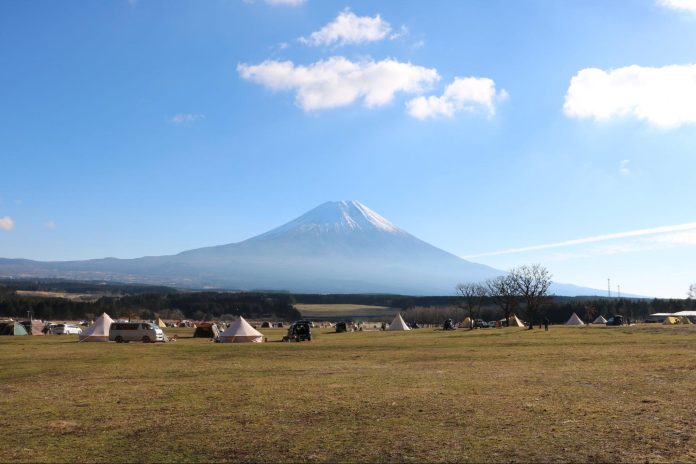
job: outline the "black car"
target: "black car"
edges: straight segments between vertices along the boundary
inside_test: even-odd
[[[609,326],[621,326],[624,324],[624,320],[623,316],[619,315],[618,315],[611,317],[607,320],[606,325]]]
[[[295,341],[299,342],[304,340],[311,341],[312,336],[311,333],[311,323],[305,320],[301,320],[293,323],[289,326],[287,334],[282,340],[286,342]]]
[[[336,324],[336,333],[348,332],[347,331],[347,326],[346,322],[339,322],[337,323]]]
[[[448,319],[444,322],[443,326],[443,330],[455,330],[456,328],[456,327],[452,319]]]

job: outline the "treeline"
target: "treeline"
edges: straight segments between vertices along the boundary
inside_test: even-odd
[[[165,319],[228,320],[240,316],[247,318],[264,318],[286,320],[296,320],[302,316],[293,306],[294,301],[290,295],[276,294],[202,292],[185,293],[149,294],[130,295],[121,297],[103,297],[94,302],[82,302],[59,298],[35,298],[19,296],[13,293],[0,293],[0,316],[23,318],[31,311],[33,318],[45,320],[67,320],[92,319],[105,312],[116,318],[153,319],[160,316]]]
[[[564,324],[574,312],[585,322],[592,322],[597,316],[601,315],[607,318],[614,315],[621,315],[634,321],[643,321],[652,313],[672,313],[689,310],[696,311],[696,300],[604,298],[571,297],[553,297],[541,307],[542,320],[547,317],[552,324]],[[416,322],[426,324],[442,324],[448,317],[458,322],[468,316],[468,312],[453,297],[451,305],[416,305],[402,310],[402,315],[407,322]],[[504,319],[503,310],[493,302],[491,298],[484,298],[480,307],[474,312],[474,317],[487,321]],[[511,311],[521,319],[527,321],[526,308],[521,304]],[[541,319],[536,319],[537,325]]]

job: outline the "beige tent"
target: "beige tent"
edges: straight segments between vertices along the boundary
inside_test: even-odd
[[[663,324],[666,325],[675,325],[680,323],[679,318],[672,316],[668,316],[664,319]]]
[[[685,316],[680,316],[679,319],[681,324],[692,324],[692,323],[689,318]]]
[[[591,323],[594,324],[606,324],[607,322],[607,320],[601,315],[600,315]]]
[[[79,342],[108,342],[111,323],[114,322],[108,314],[104,313],[90,326],[79,335]]]
[[[263,334],[252,327],[241,315],[238,320],[232,323],[225,331],[220,334],[220,342],[225,343],[260,343],[264,341]]]
[[[402,317],[400,313],[399,312],[387,329],[389,331],[406,331],[411,330],[405,322]]]
[[[165,322],[160,318],[158,318],[155,322],[155,324],[161,328],[166,328],[167,326]]]
[[[511,314],[508,321],[508,326],[511,327],[525,327],[525,325],[515,314]],[[504,325],[505,321],[505,319],[501,319],[500,323]]]
[[[585,325],[583,321],[579,318],[575,312],[574,312],[570,318],[565,324],[566,325],[579,326],[583,326]]]
[[[472,326],[472,320],[471,318],[467,316],[460,325],[461,328],[471,328]]]

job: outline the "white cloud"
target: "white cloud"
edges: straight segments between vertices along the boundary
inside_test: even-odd
[[[3,230],[8,231],[12,230],[15,226],[15,224],[12,218],[8,216],[5,216],[0,218],[0,229]]]
[[[319,30],[314,32],[307,38],[302,37],[297,40],[303,43],[315,46],[339,44],[337,45],[356,44],[382,40],[387,37],[391,31],[391,27],[389,23],[381,19],[380,14],[373,17],[365,16],[359,17],[350,11],[346,10],[341,12],[334,20],[323,27]]]
[[[620,162],[619,169],[619,173],[624,176],[628,176],[631,174],[630,165],[630,160],[626,159],[625,159]]]
[[[381,106],[391,102],[397,92],[412,93],[421,92],[440,78],[436,70],[390,59],[375,62],[371,60],[367,61],[353,62],[341,56],[335,56],[312,64],[308,66],[296,65],[291,61],[283,61],[267,60],[257,65],[239,64],[236,69],[241,77],[275,91],[294,91],[297,104],[306,111],[326,109],[350,105],[360,99],[366,107]]]
[[[299,6],[307,2],[305,1],[307,0],[266,0],[266,3],[272,5],[294,6]]]
[[[696,0],[658,0],[658,4],[666,7],[674,9],[691,11],[696,12]]]
[[[191,124],[201,120],[205,119],[205,115],[201,114],[184,113],[180,113],[173,116],[169,118],[169,122],[173,124]]]
[[[667,226],[609,234],[588,237],[565,241],[503,250],[472,255],[465,257],[464,259],[511,254],[572,246],[621,239],[649,236],[658,236],[653,238],[659,241],[659,237],[680,232],[696,233],[696,222],[684,224]],[[669,239],[663,239],[664,244]]]
[[[52,230],[54,230],[56,227],[56,225],[54,221],[50,221],[46,223],[46,225],[47,229]]]
[[[606,121],[614,117],[632,116],[661,128],[673,128],[689,123],[696,123],[696,65],[671,65],[658,68],[633,65],[608,71],[595,68],[587,68],[580,71],[572,78],[565,98],[564,111],[568,117],[585,118],[593,118],[600,121]]]
[[[681,232],[661,235],[649,238],[652,242],[668,244],[679,245],[696,245],[696,229]]]
[[[421,120],[429,118],[446,117],[452,117],[458,111],[474,112],[482,110],[492,117],[495,113],[496,103],[508,98],[506,90],[496,91],[495,83],[492,79],[486,78],[468,77],[464,78],[456,77],[452,83],[447,86],[442,96],[421,96],[410,100],[407,104],[407,110],[410,115]]]

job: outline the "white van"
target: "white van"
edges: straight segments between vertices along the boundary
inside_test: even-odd
[[[164,341],[164,333],[158,326],[152,323],[136,322],[113,322],[110,327],[109,336],[109,341],[116,341],[117,343],[135,341],[141,341],[145,343]]]

